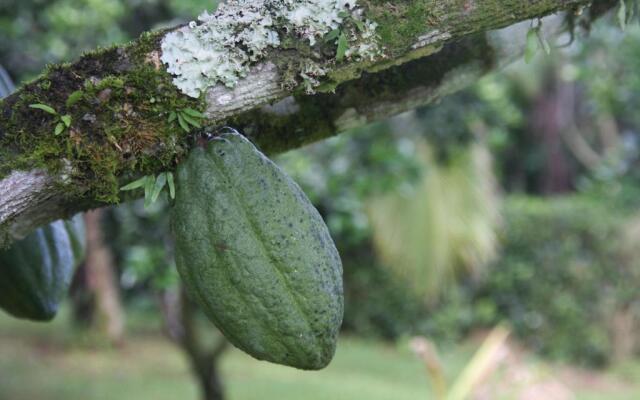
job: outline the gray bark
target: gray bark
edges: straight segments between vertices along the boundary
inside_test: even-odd
[[[87,242],[86,259],[84,265],[86,272],[89,289],[94,293],[96,302],[95,327],[109,342],[115,345],[121,345],[124,339],[125,321],[124,311],[120,300],[120,296],[111,249],[105,244],[101,221],[104,210],[98,209],[85,214],[86,237]]]

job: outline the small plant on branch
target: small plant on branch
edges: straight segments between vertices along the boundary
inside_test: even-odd
[[[70,114],[62,115],[57,112],[54,108],[45,104],[37,103],[29,105],[30,108],[40,110],[45,112],[55,117],[57,122],[54,131],[54,135],[58,136],[66,130],[71,126],[72,118]]]
[[[169,197],[174,200],[175,196],[175,190],[174,177],[172,172],[163,172],[156,176],[154,175],[147,175],[120,188],[121,191],[132,191],[140,188],[144,188],[145,198],[144,206],[147,208],[157,200],[160,194],[165,187],[165,185],[168,189]]]
[[[202,128],[201,121],[205,117],[202,113],[194,109],[190,108],[183,108],[183,109],[172,111],[169,115],[168,119],[169,123],[177,122],[180,127],[186,132],[190,132],[191,127],[198,128]]]

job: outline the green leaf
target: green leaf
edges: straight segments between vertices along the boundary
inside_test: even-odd
[[[205,115],[198,111],[194,109],[190,108],[186,108],[182,110],[183,113],[190,116],[191,117],[195,118],[202,119],[206,118]]]
[[[165,173],[160,173],[156,179],[154,188],[152,194],[151,199],[151,203],[154,203],[157,199],[162,190],[166,184],[167,181]]]
[[[30,108],[37,109],[41,110],[53,115],[58,115],[58,113],[52,107],[45,104],[41,104],[37,103],[39,104],[33,104],[29,105]]]
[[[175,190],[174,177],[172,172],[168,172],[166,173],[168,186],[169,190],[169,194],[171,199],[175,199]]]
[[[620,0],[617,14],[618,22],[620,26],[620,28],[624,31],[626,30],[627,22],[627,15],[626,4],[625,0]]]
[[[76,104],[80,99],[82,99],[84,93],[80,90],[74,92],[69,95],[66,101],[66,107],[69,108]]]
[[[145,195],[144,207],[147,208],[152,204],[151,198],[155,182],[154,176],[150,175],[145,177],[145,183],[144,187]]]
[[[333,30],[327,33],[324,38],[325,42],[329,42],[333,41],[339,37],[340,31],[339,29],[333,29]]]
[[[126,185],[120,188],[120,191],[128,191],[137,189],[142,187],[146,184],[147,177],[145,176]]]
[[[54,131],[54,135],[57,136],[61,134],[66,128],[64,123],[63,122],[59,122],[56,126]]]
[[[339,17],[342,18],[346,18],[350,17],[350,14],[348,12],[344,11],[340,11],[338,14]]]
[[[73,118],[69,115],[65,115],[60,117],[61,120],[67,128],[70,127],[72,119]]]
[[[353,20],[353,21],[356,25],[359,31],[361,32],[365,31],[365,27],[363,21],[356,19]]]
[[[537,37],[542,48],[547,55],[550,55],[551,51],[551,47],[546,39],[542,34],[540,29],[536,29],[537,35]]]
[[[531,28],[527,33],[526,40],[526,44],[524,56],[525,61],[527,64],[530,63],[538,49],[539,45],[538,35],[537,32],[538,28]]]
[[[197,128],[201,128],[201,126],[200,122],[196,119],[186,114],[181,113],[182,118],[189,124]]]
[[[336,56],[336,60],[340,62],[341,61],[343,60],[348,47],[348,43],[347,38],[345,34],[341,32],[338,38],[338,44]]]
[[[174,111],[173,111],[169,114],[168,121],[170,123],[176,120],[177,116],[177,113]]]
[[[177,116],[179,124],[185,132],[190,132],[190,129],[188,124],[183,117],[181,113],[178,113],[178,116]]]

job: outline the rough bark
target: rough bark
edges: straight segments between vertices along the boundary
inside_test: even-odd
[[[89,278],[87,269],[84,262],[76,268],[69,291],[68,297],[70,302],[72,322],[74,326],[85,331],[94,325],[96,307],[95,304],[95,297],[89,286]]]
[[[198,382],[203,400],[221,400],[225,399],[223,386],[219,371],[218,364],[220,358],[229,345],[226,339],[220,336],[213,346],[206,346],[202,341],[198,333],[197,320],[196,316],[197,308],[188,298],[182,287],[178,293],[169,291],[163,292],[162,306],[165,323],[165,329],[169,337],[182,349],[189,361],[194,375]]]
[[[172,168],[188,150],[190,137],[167,126],[165,111],[154,113],[158,106],[148,103],[159,96],[161,105],[168,103],[197,107],[205,111],[207,127],[231,125],[241,129],[269,154],[281,152],[436,100],[472,82],[483,73],[510,60],[521,51],[530,20],[562,11],[572,11],[589,4],[588,0],[484,1],[440,1],[414,0],[402,5],[377,1],[364,2],[366,9],[378,18],[382,31],[391,31],[384,45],[386,58],[373,63],[364,61],[326,62],[327,76],[315,95],[307,95],[291,85],[289,73],[279,60],[299,57],[295,50],[275,51],[267,59],[253,67],[249,76],[232,89],[219,85],[209,89],[203,99],[196,102],[166,89],[172,80],[160,62],[159,41],[164,33],[147,34],[131,44],[92,53],[73,64],[51,68],[47,74],[0,103],[0,140],[7,147],[0,150],[0,233],[0,247],[52,220],[116,200],[118,184],[136,175],[153,173]],[[73,124],[62,141],[51,136],[55,118],[34,113],[28,106],[36,102],[46,103],[63,113],[68,95],[82,88],[87,91],[89,112],[84,109],[73,115]],[[544,18],[547,34],[558,31],[562,16]],[[616,2],[602,1],[593,6],[600,12]],[[415,32],[416,9],[425,26]],[[26,147],[42,158],[22,153]],[[409,32],[400,38],[395,32]],[[118,130],[113,136],[108,129]]]
[[[94,323],[99,331],[114,345],[121,345],[124,335],[124,312],[120,301],[119,292],[114,271],[113,257],[110,250],[106,244],[102,233],[101,218],[104,210],[98,209],[85,214],[86,238],[87,242],[86,259],[84,266],[86,270],[88,285],[95,297],[95,314]]]
[[[570,85],[561,81],[555,74],[555,68],[550,68],[547,72],[547,76],[545,81],[546,89],[538,94],[532,105],[529,117],[529,129],[535,137],[535,141],[540,143],[543,150],[544,158],[541,177],[536,191],[549,195],[565,193],[572,190],[576,174],[575,167],[572,163],[564,146],[562,131],[566,130],[566,123],[567,115],[572,115],[574,110],[570,108],[573,104],[568,99]]]

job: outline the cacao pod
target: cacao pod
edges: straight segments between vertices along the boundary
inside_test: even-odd
[[[239,133],[229,132],[211,141],[206,148],[195,148],[178,168],[176,198],[172,213],[172,221],[176,242],[176,263],[187,292],[201,307],[209,318],[236,347],[259,359],[303,369],[319,369],[325,367],[334,355],[337,337],[343,314],[342,266],[338,252],[321,217],[297,184]]]
[[[84,259],[86,254],[86,234],[84,220],[82,214],[78,214],[70,219],[64,221],[67,232],[69,236],[74,257],[74,267],[78,266]]]
[[[84,231],[82,219],[78,216],[71,222],[57,221],[36,230],[23,239],[14,243],[9,249],[0,252],[0,307],[15,317],[40,321],[49,321],[56,315],[59,303],[67,292],[75,266],[83,256],[84,248]]]

